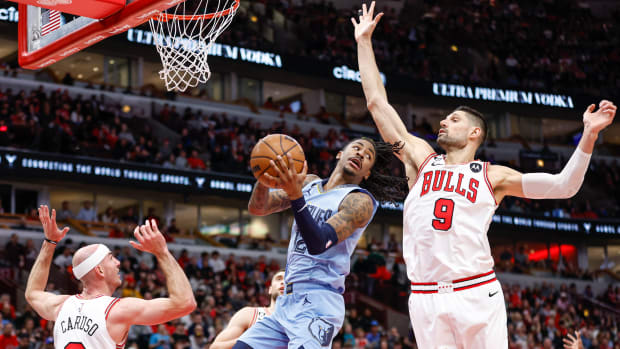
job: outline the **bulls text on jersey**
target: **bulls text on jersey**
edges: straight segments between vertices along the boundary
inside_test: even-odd
[[[479,181],[473,178],[466,179],[464,173],[455,173],[450,170],[435,170],[424,173],[422,187],[420,194],[420,198],[432,191],[453,192],[462,196],[474,204],[477,198],[479,183]]]

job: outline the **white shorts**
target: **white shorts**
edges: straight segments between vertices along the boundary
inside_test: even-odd
[[[504,297],[500,283],[495,280],[482,285],[457,291],[449,291],[445,293],[411,293],[409,300],[409,310],[418,348],[423,349],[508,349],[507,318]]]

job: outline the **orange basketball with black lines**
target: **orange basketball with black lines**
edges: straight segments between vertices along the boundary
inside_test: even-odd
[[[276,161],[277,156],[280,154],[289,167],[287,154],[291,154],[293,164],[297,173],[301,172],[303,168],[305,157],[303,150],[299,143],[293,138],[287,135],[281,134],[271,134],[258,141],[251,153],[250,164],[253,175],[257,179],[265,173],[275,177],[279,177],[276,171],[270,164],[270,160]]]

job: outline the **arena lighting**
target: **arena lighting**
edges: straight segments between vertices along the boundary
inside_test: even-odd
[[[571,258],[575,255],[576,251],[575,246],[571,245],[561,245],[559,249],[558,246],[554,246],[549,249],[550,251],[545,248],[531,253],[528,255],[529,261],[533,262],[543,260],[549,259],[549,251],[551,256],[550,259],[554,260],[558,260],[559,256],[559,251],[561,251],[562,256],[566,258]]]
[[[0,132],[7,132],[8,128],[6,125],[2,125],[1,127],[0,125]]]
[[[541,167],[541,168],[545,166],[544,160],[542,159],[538,159],[536,162],[537,167]]]

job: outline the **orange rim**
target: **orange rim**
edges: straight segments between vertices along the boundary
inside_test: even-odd
[[[228,9],[212,13],[200,15],[175,15],[162,12],[156,15],[151,18],[158,21],[166,22],[170,20],[177,20],[188,21],[205,19],[209,19],[226,16],[237,10],[240,4],[240,0],[235,0],[234,4]]]

